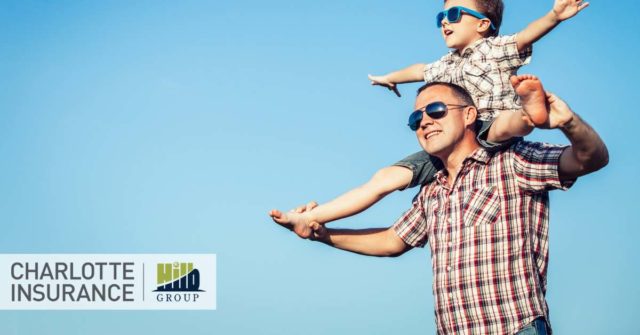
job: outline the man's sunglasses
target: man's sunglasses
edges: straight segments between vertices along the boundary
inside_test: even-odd
[[[456,23],[460,21],[463,13],[470,15],[479,19],[489,19],[486,15],[465,7],[459,6],[455,6],[441,12],[437,14],[436,21],[437,27],[440,28],[442,27],[442,21],[446,16],[448,23]],[[492,30],[496,30],[496,29],[492,22],[490,22],[491,26],[490,26]]]
[[[448,105],[453,107],[450,109],[455,109],[468,107],[468,105],[447,104],[438,101],[439,102],[434,102],[427,105],[423,108],[417,110],[412,113],[409,118],[408,125],[412,131],[417,131],[423,118],[423,113],[425,113],[432,119],[439,119],[445,116],[449,109]]]

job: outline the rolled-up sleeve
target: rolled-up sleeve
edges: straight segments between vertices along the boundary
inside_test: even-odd
[[[513,168],[520,188],[527,191],[535,192],[539,192],[559,189],[566,190],[572,186],[575,180],[561,181],[559,177],[559,170],[560,158],[563,152],[568,146],[545,144],[547,143],[535,143],[523,141],[513,146],[514,161]]]
[[[412,202],[412,207],[408,210],[397,220],[393,226],[395,232],[404,242],[413,247],[424,247],[428,241],[428,231],[427,222],[424,210],[424,195],[425,187],[423,187],[420,192],[419,196]]]
[[[424,79],[425,83],[442,82],[451,82],[451,73],[447,69],[450,62],[451,55],[447,54],[440,59],[434,62],[426,64],[423,71]]]

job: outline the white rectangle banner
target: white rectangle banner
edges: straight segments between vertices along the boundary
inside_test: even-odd
[[[216,254],[0,254],[0,309],[5,310],[199,310],[216,310]]]

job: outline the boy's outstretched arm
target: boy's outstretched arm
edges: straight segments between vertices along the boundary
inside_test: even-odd
[[[411,182],[413,175],[412,171],[408,168],[397,166],[390,166],[377,171],[368,182],[356,188],[351,190],[328,202],[317,207],[310,212],[313,220],[322,224],[351,216],[360,213],[380,200],[387,195],[397,190],[403,189]]]
[[[345,193],[338,197],[324,204],[318,206],[310,210],[315,204],[307,206],[306,210],[291,211],[286,213],[276,210],[272,210],[269,214],[275,222],[288,229],[292,230],[302,238],[306,238],[310,237],[311,231],[310,227],[311,222],[318,222],[322,224],[351,216],[359,213],[368,208],[388,194],[394,191],[405,188],[411,181],[413,176],[413,172],[405,167],[395,166],[390,166],[382,169],[375,173],[373,177],[366,183]]]
[[[525,29],[517,34],[515,38],[516,40],[518,51],[524,50],[544,36],[554,28],[561,22],[574,16],[579,12],[589,6],[589,3],[581,0],[556,0],[553,8],[551,11],[541,18],[528,25]]]
[[[399,97],[401,96],[397,88],[397,84],[410,83],[415,82],[419,82],[424,80],[424,74],[425,64],[419,64],[415,64],[401,70],[389,73],[389,74],[378,76],[369,75],[368,77],[371,81],[371,85],[377,85],[386,87],[391,90]]]

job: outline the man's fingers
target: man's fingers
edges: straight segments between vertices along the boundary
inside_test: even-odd
[[[578,10],[579,11],[581,11],[589,6],[589,2],[585,2],[587,3],[583,3],[579,5]]]

